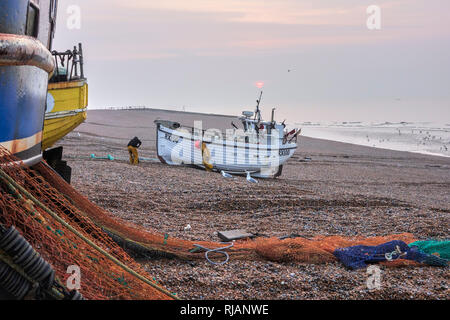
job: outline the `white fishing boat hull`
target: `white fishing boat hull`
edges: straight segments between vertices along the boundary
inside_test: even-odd
[[[171,124],[171,122],[162,121],[157,123],[157,155],[161,162],[171,165],[192,165],[203,168],[209,168],[213,170],[222,171],[234,174],[244,174],[249,171],[252,176],[262,178],[273,178],[281,175],[283,165],[295,152],[297,148],[297,144],[270,137],[262,143],[247,143],[220,137],[215,137],[209,138],[200,134],[195,136],[195,130],[191,128],[187,129],[186,127],[174,128],[169,125],[164,125],[164,123]],[[200,146],[203,141],[207,150],[208,156],[206,157]]]

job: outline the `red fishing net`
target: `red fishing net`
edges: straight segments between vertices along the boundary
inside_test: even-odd
[[[31,200],[29,195],[25,194],[3,177],[0,181],[0,223],[6,227],[14,226],[44,259],[51,264],[55,271],[59,283],[64,286],[68,277],[67,268],[73,264],[81,268],[81,289],[79,290],[86,299],[171,299],[171,297],[139,279],[125,270],[87,243]],[[86,216],[61,193],[33,170],[25,168],[4,149],[0,147],[0,169],[41,203],[73,227],[79,233],[139,274],[151,278],[138,264],[103,231]]]

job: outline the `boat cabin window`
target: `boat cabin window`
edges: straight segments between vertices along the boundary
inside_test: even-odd
[[[38,37],[39,25],[39,8],[36,4],[31,1],[30,1],[28,9],[28,12],[26,24],[26,35],[29,36],[36,38]]]

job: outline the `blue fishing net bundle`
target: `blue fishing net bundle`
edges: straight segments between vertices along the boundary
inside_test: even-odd
[[[399,240],[395,240],[376,246],[367,246],[361,245],[336,249],[333,253],[335,257],[339,259],[345,266],[351,269],[355,269],[366,268],[368,264],[381,262],[390,260],[403,259],[411,260],[433,266],[444,267],[448,267],[448,261],[433,255],[421,252],[417,246],[410,247],[404,242]]]

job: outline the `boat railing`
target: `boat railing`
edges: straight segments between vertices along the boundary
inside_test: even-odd
[[[73,50],[68,50],[64,52],[52,51],[52,54],[55,60],[56,66],[55,71],[52,78],[50,79],[50,83],[63,82],[79,80],[85,80],[84,70],[83,51],[81,42],[80,44],[79,42],[78,47],[74,46]]]
[[[154,122],[175,131],[184,129],[193,137],[199,137],[206,138],[206,143],[212,142],[216,140],[221,137],[222,140],[226,140],[227,133],[220,129],[201,129],[201,135],[199,128],[181,124],[177,122],[165,120],[155,120]],[[268,134],[269,135],[272,133],[268,132],[254,132],[246,131],[243,129],[234,129],[234,135],[232,140],[241,141],[245,143],[254,143]],[[281,136],[278,138],[282,144],[291,143],[297,143],[297,134],[293,138],[288,140]],[[253,137],[254,140],[256,136],[256,141],[251,142]]]

